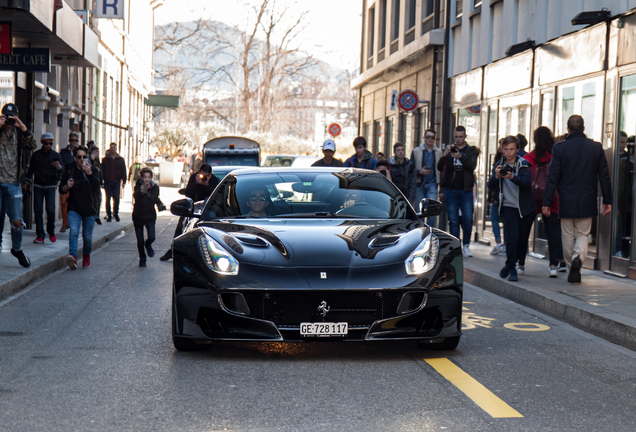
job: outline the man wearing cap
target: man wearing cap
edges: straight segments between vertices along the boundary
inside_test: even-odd
[[[331,167],[345,167],[344,163],[340,159],[336,159],[332,156],[334,156],[336,148],[335,143],[332,139],[327,139],[322,146],[323,158],[313,163],[312,166]]]
[[[32,134],[18,117],[18,107],[12,103],[8,103],[1,109],[0,124],[0,206],[4,208],[11,222],[11,235],[12,243],[11,254],[17,258],[21,266],[28,267],[32,264],[22,250],[23,223],[22,218],[22,190],[20,182],[23,150],[35,150],[37,144]]]
[[[34,209],[36,228],[36,238],[33,243],[40,244],[44,244],[45,233],[43,219],[43,204],[45,203],[47,222],[46,232],[48,233],[51,243],[56,241],[55,228],[55,196],[58,182],[63,171],[63,163],[60,155],[52,148],[54,137],[51,133],[44,133],[41,137],[41,149],[33,153],[27,173],[26,178],[31,179],[33,176],[34,190]]]

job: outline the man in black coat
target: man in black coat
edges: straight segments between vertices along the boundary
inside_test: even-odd
[[[102,166],[101,173],[103,180],[106,198],[106,204],[107,222],[111,222],[113,215],[117,223],[120,221],[119,212],[121,186],[125,186],[127,178],[127,172],[124,159],[117,153],[117,144],[113,142],[110,145],[109,153],[102,159]],[[111,213],[111,198],[113,202],[113,207]]]
[[[56,241],[55,228],[55,196],[57,189],[58,182],[64,169],[62,158],[56,151],[52,149],[54,138],[53,134],[46,132],[41,137],[41,149],[33,153],[26,176],[29,179],[34,177],[33,207],[35,216],[36,230],[36,238],[33,243],[40,244],[44,244],[45,232],[43,218],[43,210],[46,209],[47,221],[46,232],[48,232],[51,243]]]
[[[572,115],[568,120],[567,126],[569,134],[565,140],[553,147],[552,155],[542,207],[542,212],[546,217],[550,215],[550,207],[558,190],[559,198],[559,214],[561,221],[563,250],[566,263],[569,269],[568,282],[577,283],[581,281],[580,270],[587,254],[588,240],[593,218],[598,214],[597,201],[599,182],[603,198],[602,215],[611,213],[612,204],[611,185],[606,157],[602,145],[586,137],[584,133],[584,119],[579,115]]]

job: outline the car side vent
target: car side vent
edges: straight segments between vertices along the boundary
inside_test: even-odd
[[[244,250],[241,244],[233,237],[229,235],[223,235],[222,239],[230,248],[239,254],[243,254]]]
[[[400,237],[401,236],[395,235],[385,235],[376,237],[370,242],[369,246],[372,247],[379,248],[391,246],[397,243]]]
[[[245,245],[256,247],[266,247],[269,245],[266,241],[259,237],[255,236],[239,235],[235,235],[235,236],[239,241]]]
[[[425,292],[421,291],[417,291],[415,292],[408,292],[404,293],[400,302],[397,309],[397,314],[402,315],[415,312],[425,305],[427,300],[427,296]]]

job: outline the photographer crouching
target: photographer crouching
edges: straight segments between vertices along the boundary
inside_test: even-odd
[[[495,166],[488,183],[489,188],[499,190],[499,212],[503,219],[506,232],[506,263],[499,273],[500,277],[513,281],[518,281],[518,273],[523,274],[529,235],[533,224],[536,207],[531,188],[531,163],[517,155],[520,145],[518,138],[512,135],[504,138],[501,145],[503,157]],[[519,273],[515,266],[519,260]]]

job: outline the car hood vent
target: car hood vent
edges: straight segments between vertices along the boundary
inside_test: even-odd
[[[240,235],[235,235],[234,237],[239,240],[239,241],[245,245],[255,247],[268,247],[269,244],[264,240],[258,236],[254,236],[242,234]]]
[[[369,244],[369,247],[376,248],[382,248],[394,245],[399,241],[400,237],[399,235],[381,235],[373,238]]]

